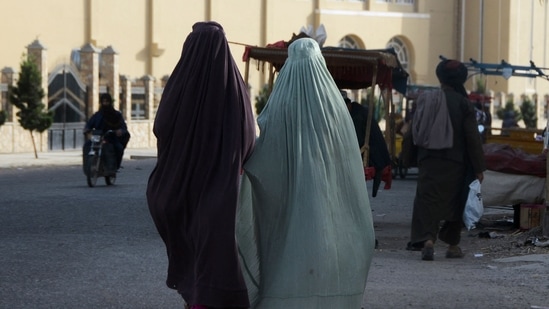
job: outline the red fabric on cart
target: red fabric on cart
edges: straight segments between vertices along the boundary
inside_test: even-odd
[[[537,155],[527,153],[521,149],[511,147],[510,145],[504,144],[489,143],[483,145],[486,165],[488,170],[511,174],[530,175],[546,178],[546,155],[541,154]]]

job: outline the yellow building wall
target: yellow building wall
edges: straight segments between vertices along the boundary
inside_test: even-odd
[[[291,39],[293,33],[298,34],[301,28],[314,24],[314,12],[313,1],[278,0],[280,1],[266,0],[266,12],[268,12],[266,18],[266,37],[267,43],[273,43],[282,40],[287,41]]]
[[[181,55],[183,44],[188,34],[192,32],[192,26],[195,22],[205,20],[206,16],[204,1],[194,1],[191,3],[188,1],[154,1],[153,16],[153,40],[161,51],[161,55],[153,58],[153,69],[151,75],[158,79],[163,76],[171,74]],[[132,76],[138,76],[140,75],[130,74]]]
[[[326,46],[336,46],[343,37],[350,35],[368,49],[383,49],[391,38],[396,37],[406,43],[408,49],[410,82],[417,84],[438,85],[435,70],[440,55],[465,61],[471,58],[484,62],[497,63],[504,59],[514,65],[528,65],[531,59],[540,67],[549,67],[548,19],[549,5],[542,1],[508,0],[416,0],[414,5],[366,1],[332,0],[125,0],[57,0],[53,1],[35,0],[7,0],[2,2],[2,11],[11,13],[2,15],[2,22],[12,30],[0,32],[0,68],[11,67],[17,72],[27,46],[37,39],[46,47],[48,72],[57,66],[70,61],[71,50],[79,48],[91,41],[98,48],[113,47],[118,53],[120,74],[136,79],[148,74],[158,80],[172,72],[181,54],[183,43],[196,21],[213,20],[223,24],[235,60],[244,76],[245,66],[242,57],[246,45],[262,46],[282,40],[287,41],[303,27],[324,25],[327,32]],[[549,92],[549,81],[543,79],[513,78],[506,80],[501,77],[484,76],[488,89],[494,93],[512,93],[516,96],[535,93],[542,99]],[[259,67],[252,61],[248,72],[252,104],[261,88],[267,81],[266,67]],[[473,90],[476,86],[470,81],[467,85],[467,90]],[[538,107],[539,112],[544,105],[543,101]]]
[[[546,7],[537,2],[511,1],[511,5],[510,9],[511,13],[509,30],[510,40],[513,44],[508,46],[509,62],[515,65],[521,65],[528,66],[531,59],[538,67],[547,67],[547,56],[545,50],[540,43],[546,42],[547,31],[541,26],[547,17]],[[541,79],[519,78],[511,78],[509,81],[509,89],[515,89],[522,90],[523,93],[534,93],[536,84],[548,91],[549,82]],[[521,93],[514,93],[517,95],[523,94]]]
[[[466,4],[464,52],[464,60],[468,62],[470,58],[486,64],[499,64],[503,60],[515,66],[529,66],[531,59],[539,68],[548,68],[547,22],[549,6],[542,1],[506,0],[495,1],[467,0]],[[495,101],[493,108],[503,107],[508,99],[514,99],[515,107],[519,109],[522,95],[528,95],[531,99],[533,94],[537,94],[539,98],[537,107],[538,111],[538,127],[544,127],[546,122],[544,108],[547,103],[542,98],[549,93],[549,81],[543,78],[532,78],[513,76],[507,80],[499,75],[476,75],[466,84],[469,90],[476,89],[475,80],[481,78],[485,81],[487,90],[495,95],[504,94],[502,102]]]
[[[424,39],[413,39],[413,46],[417,51],[413,60],[418,75],[415,83],[419,84],[434,85],[439,84],[435,74],[435,69],[440,60],[439,56],[442,55],[448,58],[454,59],[458,58],[457,33],[456,29],[458,9],[457,1],[425,0],[427,1],[417,1],[418,11],[425,14],[429,14],[428,30],[424,32],[422,30],[412,28],[412,25],[405,25],[405,28]]]
[[[23,1],[2,1],[2,23],[5,27],[0,33],[0,39],[2,46],[0,50],[0,67],[11,67],[18,72],[22,54],[26,54],[26,47],[38,38],[47,48],[49,67],[53,68],[58,64],[70,61],[70,53],[73,48],[80,48],[83,43],[84,29],[84,1],[59,0],[53,1],[31,0]]]
[[[147,35],[146,1],[134,1],[130,6],[126,1],[93,0],[91,16],[92,21],[91,26],[91,38],[94,46],[101,49],[105,48],[110,45],[119,53],[119,68],[121,73],[132,76],[141,76],[147,73],[148,54]]]
[[[89,39],[99,49],[112,46],[119,54],[119,69],[121,74],[134,78],[149,74],[158,79],[171,73],[180,56],[183,42],[195,22],[208,19],[220,22],[225,28],[236,61],[244,72],[244,63],[240,60],[244,50],[243,44],[263,46],[280,40],[288,40],[304,26],[323,23],[328,33],[326,46],[335,46],[344,35],[354,34],[364,42],[366,48],[383,48],[391,37],[398,36],[410,44],[409,48],[413,73],[418,82],[429,82],[429,70],[424,67],[437,59],[428,54],[432,44],[432,16],[427,12],[413,13],[414,5],[401,5],[348,1],[321,0],[317,1],[289,0],[267,1],[243,0],[173,1],[121,1],[99,0],[90,1],[58,0],[52,3],[38,0],[8,1],[6,10],[26,13],[6,15],[6,24],[25,24],[18,29],[17,35],[4,32],[0,35],[4,42],[10,42],[10,48],[0,50],[1,65],[17,68],[26,46],[38,37],[47,48],[49,70],[60,64],[70,62],[70,50],[82,47]],[[253,89],[258,90],[264,78],[257,70],[249,70]],[[447,11],[451,6],[430,1]],[[376,12],[362,10],[369,5]],[[389,12],[396,7],[400,12]],[[449,46],[445,42],[439,46]],[[435,58],[429,61],[424,59]]]

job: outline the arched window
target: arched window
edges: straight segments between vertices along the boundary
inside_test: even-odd
[[[350,36],[345,36],[339,41],[338,46],[344,48],[356,49],[360,48],[359,44]]]
[[[352,36],[350,35],[346,35],[339,41],[338,46],[338,47],[350,49],[360,49],[364,48],[360,42]],[[349,91],[348,95],[351,100],[355,100],[360,103],[362,103],[365,99],[366,101],[367,92],[363,89],[354,89]]]
[[[76,68],[80,69],[81,60],[80,57],[80,49],[75,48],[71,50],[70,58],[72,63],[76,66]]]
[[[397,37],[393,37],[387,44],[386,47],[389,48],[393,48],[404,70],[408,71],[409,61],[409,56],[408,49],[402,40],[398,39]]]

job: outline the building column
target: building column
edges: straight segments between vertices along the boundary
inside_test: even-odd
[[[131,122],[131,87],[132,89],[131,80],[126,76],[122,74],[119,78],[120,82],[120,93],[119,97],[120,101],[120,111],[127,122]]]
[[[102,50],[101,54],[102,60],[100,66],[100,71],[101,75],[107,82],[107,86],[109,94],[113,97],[115,109],[120,109],[120,105],[121,103],[118,99],[120,92],[119,64],[118,54],[112,46],[108,46],[108,47]]]
[[[80,55],[81,59],[80,70],[81,76],[84,82],[87,86],[87,97],[86,116],[88,120],[99,107],[99,56],[98,58],[99,50],[89,43],[83,46],[80,50]]]
[[[36,64],[41,76],[41,88],[43,89],[44,95],[42,99],[42,104],[44,104],[46,110],[48,107],[48,82],[47,59],[47,48],[38,40],[34,40],[31,44],[27,46],[27,59],[32,62]],[[44,131],[46,132],[40,134],[38,142],[36,144],[38,151],[43,151],[48,149],[48,131]]]
[[[35,63],[40,73],[41,79],[41,86],[44,92],[44,99],[43,97],[42,102],[47,108],[48,104],[48,85],[47,56],[46,47],[41,43],[37,39],[31,43],[31,44],[27,46],[27,59]]]
[[[145,119],[149,120],[154,119],[154,99],[155,89],[154,85],[155,79],[152,75],[146,75],[142,78],[145,90]]]
[[[13,86],[14,76],[14,70],[10,67],[6,67],[2,69],[0,77],[0,94],[6,93],[5,100],[2,104],[0,110],[3,110],[7,112],[7,117],[6,122],[15,122],[15,114],[13,111],[13,105],[9,101],[9,94],[8,90],[10,86]]]

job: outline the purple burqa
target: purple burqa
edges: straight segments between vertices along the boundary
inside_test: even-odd
[[[237,253],[235,237],[235,221],[240,173],[244,162],[252,151],[255,139],[255,123],[246,86],[232,56],[222,26],[214,22],[197,22],[184,43],[181,57],[165,87],[158,109],[153,130],[157,140],[158,157],[156,166],[150,176],[147,189],[147,198],[150,211],[156,227],[166,246],[169,263],[166,283],[170,288],[177,289],[187,304],[197,304],[218,308],[249,308],[247,289],[242,276]]]

